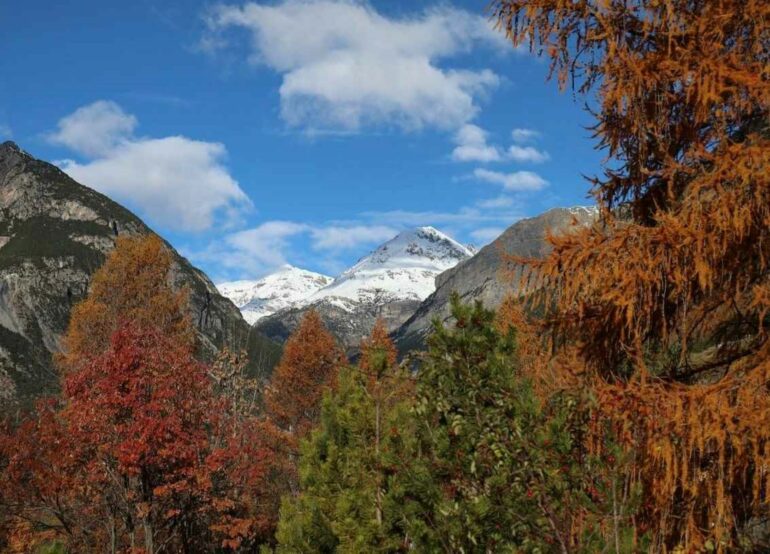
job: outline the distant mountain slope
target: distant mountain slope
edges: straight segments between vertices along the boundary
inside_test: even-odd
[[[555,208],[535,217],[521,220],[512,225],[499,237],[483,248],[474,256],[441,273],[436,280],[436,290],[416,310],[412,316],[397,330],[394,336],[401,352],[422,347],[434,316],[443,321],[449,318],[449,300],[452,292],[456,291],[464,301],[482,300],[486,306],[497,307],[507,294],[516,291],[515,284],[503,274],[504,267],[503,253],[527,257],[541,257],[548,253],[549,248],[545,238],[548,228],[556,233],[568,231],[575,220],[580,225],[587,225],[593,222],[598,214],[594,207]]]
[[[332,282],[295,307],[283,310],[258,322],[256,327],[269,337],[281,341],[285,340],[298,323],[305,311],[311,307],[317,310],[328,327],[349,350],[357,347],[361,339],[369,333],[378,317],[382,317],[391,331],[403,323],[433,290],[436,276],[473,255],[469,249],[432,227],[420,227],[402,233],[383,244],[341,274]]]
[[[320,289],[328,285],[333,281],[332,277],[291,266],[286,265],[279,270],[258,280],[246,280],[223,283],[217,286],[221,294],[232,301],[239,309],[248,323],[253,324],[262,318],[284,309],[293,307],[305,301]]]
[[[0,145],[0,383],[4,383],[0,395],[30,398],[42,393],[56,390],[58,381],[51,359],[53,352],[60,350],[60,339],[67,326],[71,307],[86,295],[91,277],[113,247],[116,235],[138,235],[152,232],[143,222],[123,207],[101,194],[77,183],[55,166],[34,158],[9,141]],[[208,278],[172,249],[174,260],[173,279],[176,285],[190,287],[191,307],[203,350],[209,355],[225,344],[249,350],[256,371],[268,371],[279,353],[277,345],[253,332],[232,303],[220,295]]]

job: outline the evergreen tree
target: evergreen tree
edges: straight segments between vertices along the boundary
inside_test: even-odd
[[[302,445],[300,467],[300,494],[295,498],[287,498],[283,503],[278,531],[279,552],[392,552],[405,550],[409,545],[404,514],[405,492],[395,477],[398,468],[404,465],[412,448],[407,445],[413,435],[412,422],[408,409],[409,378],[395,367],[395,349],[382,323],[378,322],[371,336],[362,343],[362,355],[359,367],[347,367],[341,370],[336,390],[326,394],[318,427]]]
[[[581,432],[585,412],[574,398],[567,396],[555,398],[545,405],[534,394],[530,382],[519,375],[515,332],[510,326],[504,331],[495,326],[495,314],[478,303],[474,306],[461,305],[456,294],[452,299],[453,328],[446,328],[436,321],[427,354],[419,368],[416,409],[419,443],[415,458],[400,474],[405,489],[412,491],[422,509],[412,511],[419,516],[410,522],[410,535],[418,551],[470,552],[571,551],[576,541],[571,535],[570,518],[591,508],[592,500],[586,491],[594,487],[584,479],[591,460],[577,449],[576,439]]]

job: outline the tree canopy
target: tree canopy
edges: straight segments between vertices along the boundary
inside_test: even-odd
[[[595,390],[607,420],[613,421],[618,435],[636,455],[634,470],[647,490],[649,507],[641,519],[656,532],[656,548],[726,548],[741,541],[741,528],[767,510],[768,478],[766,473],[770,404],[765,385],[770,377],[770,345],[766,331],[770,306],[770,132],[770,4],[760,0],[643,0],[639,1],[495,0],[492,13],[513,42],[549,56],[557,81],[584,96],[596,119],[597,146],[608,154],[603,175],[590,180],[603,218],[596,226],[551,240],[554,252],[543,261],[531,263],[540,291],[544,327],[557,349],[577,348],[586,371],[577,369]]]

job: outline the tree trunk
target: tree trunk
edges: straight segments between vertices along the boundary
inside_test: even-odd
[[[380,446],[381,424],[381,408],[380,387],[378,382],[377,386],[376,411],[375,446],[376,458],[378,466],[378,479],[376,485],[376,496],[375,500],[376,506],[376,519],[379,526],[382,526],[383,521],[382,504],[382,489],[380,481],[382,477],[379,466],[380,464]]]
[[[144,535],[145,550],[147,554],[155,554],[154,545],[154,540],[152,523],[150,522],[149,517],[146,516],[142,518],[142,522]]]

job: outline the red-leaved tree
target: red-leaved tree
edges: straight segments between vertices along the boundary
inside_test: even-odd
[[[223,548],[238,551],[252,551],[260,544],[272,540],[280,498],[293,471],[283,432],[251,410],[251,391],[256,389],[240,371],[235,388],[222,382],[222,372],[196,361],[185,295],[172,288],[168,253],[155,237],[122,240],[99,273],[99,283],[114,283],[99,288],[75,311],[68,335],[66,356],[62,356],[63,390],[61,398],[42,402],[28,419],[0,430],[0,546],[6,534],[8,547],[25,553],[58,542],[73,552],[209,552]],[[158,308],[163,317],[151,317]]]

